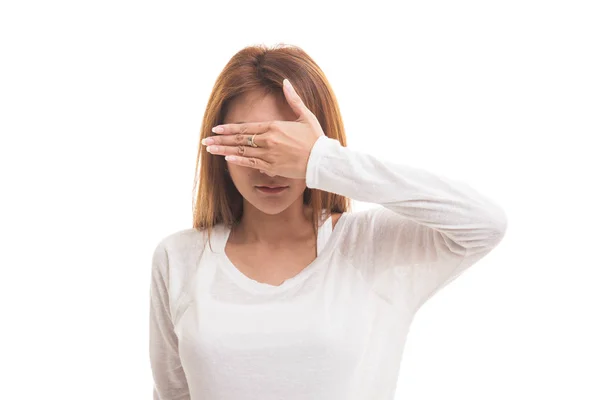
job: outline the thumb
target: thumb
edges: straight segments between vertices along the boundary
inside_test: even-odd
[[[284,92],[285,97],[288,103],[297,116],[298,118],[302,118],[307,117],[307,115],[311,113],[293,87],[287,78],[283,80]]]

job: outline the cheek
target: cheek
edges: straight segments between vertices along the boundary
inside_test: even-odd
[[[253,173],[253,168],[245,167],[234,164],[227,162],[227,167],[230,175],[234,181],[238,180],[242,183],[249,180],[250,175]]]
[[[296,182],[295,182],[290,185],[290,189],[294,192],[296,196],[299,196],[303,194],[307,186],[306,187],[305,181],[298,181]]]

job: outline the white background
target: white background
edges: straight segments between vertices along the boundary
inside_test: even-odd
[[[152,385],[148,357],[148,301],[151,257],[157,241],[172,232],[191,227],[192,182],[202,116],[213,82],[230,57],[246,45],[287,43],[301,46],[322,67],[338,98],[348,135],[348,146],[467,182],[502,205],[510,220],[504,241],[479,263],[429,301],[418,313],[408,337],[396,399],[600,399],[600,301],[598,137],[600,130],[600,16],[593,1],[516,1],[308,2],[138,2],[122,1],[5,1],[0,8],[0,191],[1,266],[0,285],[0,399],[150,399]],[[375,205],[356,203],[355,210]]]

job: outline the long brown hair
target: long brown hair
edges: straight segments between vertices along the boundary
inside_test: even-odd
[[[263,45],[249,46],[242,49],[231,58],[217,78],[210,95],[201,126],[200,139],[212,136],[211,128],[222,123],[231,101],[238,96],[253,90],[263,90],[267,93],[283,94],[282,80],[287,77],[305,104],[317,118],[326,136],[338,140],[342,146],[346,146],[346,136],[337,100],[323,72],[312,58],[304,51],[296,46],[280,44],[270,48]],[[226,164],[224,157],[210,156],[203,145],[199,144],[197,156],[194,183],[193,210],[193,228],[198,229],[207,229],[209,239],[213,227],[222,222],[230,227],[240,222],[242,214],[243,199],[225,170]],[[326,214],[346,212],[351,207],[350,199],[340,195],[306,187],[303,196],[303,204],[312,206],[313,228],[317,232],[321,210],[325,210]],[[199,175],[201,183],[196,191]]]

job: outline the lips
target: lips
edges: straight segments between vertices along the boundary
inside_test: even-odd
[[[276,195],[284,192],[288,187],[289,186],[258,186],[256,187],[258,191],[264,194],[271,195]]]

